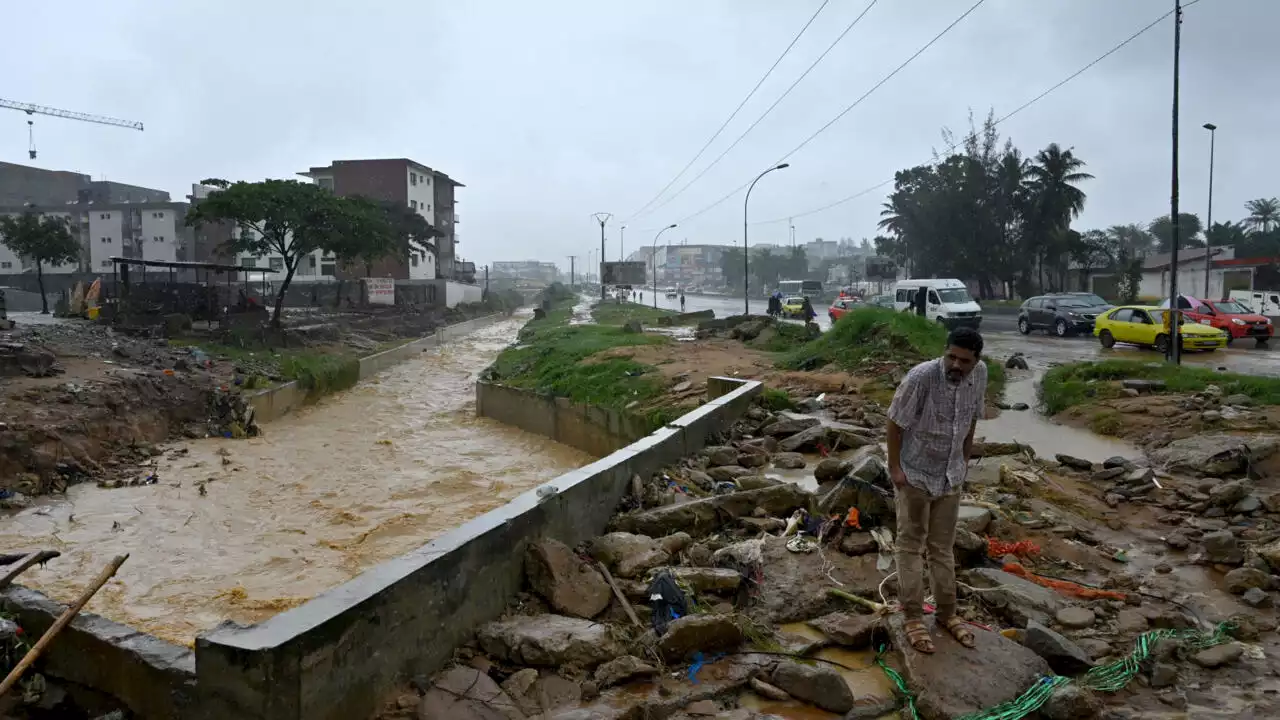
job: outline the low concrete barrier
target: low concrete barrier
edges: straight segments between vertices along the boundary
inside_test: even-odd
[[[359,379],[364,380],[394,365],[411,358],[429,348],[439,346],[506,318],[504,314],[494,314],[439,328],[432,334],[393,348],[360,359]],[[307,391],[293,381],[278,386],[253,393],[248,396],[248,402],[254,409],[255,419],[259,424],[274,421],[311,400]]]
[[[555,490],[544,499],[534,489],[405,555],[378,566],[300,606],[248,628],[228,622],[196,639],[195,658],[202,708],[207,717],[232,717],[247,720],[335,720],[370,716],[406,679],[439,671],[479,624],[498,618],[522,586],[524,550],[530,541],[549,536],[573,546],[603,532],[634,474],[649,474],[705,446],[711,434],[730,426],[762,390],[759,382],[717,377],[708,382],[708,404],[585,467],[562,475],[541,487]],[[490,407],[500,403],[506,413],[525,422],[550,409],[559,414],[559,406],[539,397],[516,392],[488,395]],[[570,408],[564,415],[581,418],[580,408]],[[527,401],[527,412],[514,406]]]

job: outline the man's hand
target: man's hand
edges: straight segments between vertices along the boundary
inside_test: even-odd
[[[890,468],[890,477],[893,483],[897,487],[905,487],[907,484],[907,479],[905,473],[900,466]]]

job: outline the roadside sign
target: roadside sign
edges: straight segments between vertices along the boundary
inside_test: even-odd
[[[601,262],[601,270],[602,284],[608,286],[635,285],[645,285],[647,278],[647,263],[643,261],[619,261],[615,262]]]
[[[394,305],[395,301],[395,280],[392,278],[365,278],[364,281],[366,287],[367,297],[368,304]]]

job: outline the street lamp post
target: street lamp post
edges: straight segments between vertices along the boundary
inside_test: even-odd
[[[1208,200],[1205,251],[1205,286],[1204,293],[1205,297],[1209,296],[1209,290],[1211,259],[1211,232],[1213,227],[1212,220],[1214,160],[1216,133],[1217,126],[1212,123],[1204,123],[1203,128],[1209,130],[1211,135],[1208,192]]]
[[[620,252],[619,261],[625,261],[625,231],[627,227],[626,225],[622,225],[620,235]]]
[[[744,277],[743,281],[744,293],[744,315],[749,315],[749,282],[748,278],[749,272],[748,229],[748,205],[751,192],[758,181],[766,175],[771,172],[789,167],[789,163],[782,163],[760,173],[750,184],[744,198],[743,242],[744,262]]]
[[[657,242],[661,235],[668,230],[676,228],[677,224],[674,223],[658,231],[654,238],[651,251],[651,259],[653,278],[653,282],[652,293],[653,297],[652,301],[654,309],[657,307],[656,298],[656,248]]]
[[[605,226],[613,214],[601,212],[593,214],[593,218],[599,223],[601,231],[599,263],[602,271],[602,266],[606,258],[605,245]],[[600,279],[600,294],[601,300],[605,300],[605,288],[602,273]]]
[[[1181,337],[1178,280],[1178,263],[1181,238],[1179,236],[1179,140],[1180,100],[1180,60],[1182,9],[1181,0],[1174,0],[1173,88],[1172,97],[1171,203],[1170,219],[1172,224],[1171,238],[1170,275],[1171,280],[1169,289],[1170,303],[1167,315],[1170,324],[1168,352],[1167,356],[1170,362],[1177,366],[1181,362]]]

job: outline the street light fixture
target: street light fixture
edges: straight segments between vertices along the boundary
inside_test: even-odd
[[[749,263],[748,238],[748,205],[751,192],[758,181],[766,175],[771,172],[789,167],[789,163],[782,163],[760,173],[750,184],[744,197],[743,230],[744,274],[743,284],[744,288],[744,315],[749,315],[749,291],[748,287]]]
[[[620,241],[620,254],[619,261],[625,261],[625,231],[627,228],[626,224],[621,226]]]
[[[656,248],[657,242],[661,235],[668,230],[676,228],[677,224],[674,223],[662,229],[655,235],[651,251],[651,260],[653,276],[652,298],[653,307],[657,308],[656,297]]]
[[[1204,297],[1210,296],[1209,289],[1212,248],[1211,243],[1213,194],[1214,162],[1216,132],[1217,126],[1212,123],[1204,123],[1203,128],[1209,131],[1211,135],[1208,192],[1208,204],[1205,243],[1205,278]],[[1223,291],[1224,299],[1226,294],[1224,286]]]

